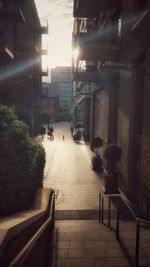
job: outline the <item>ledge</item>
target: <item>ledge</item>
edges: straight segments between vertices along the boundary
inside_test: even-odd
[[[55,192],[51,189],[47,188],[39,188],[36,195],[35,199],[33,203],[33,208],[29,210],[25,210],[16,214],[6,217],[1,217],[0,220],[0,256],[4,249],[7,242],[10,239],[14,236],[18,234],[22,231],[27,227],[39,219],[46,214],[49,206],[49,202],[51,198],[52,193]]]

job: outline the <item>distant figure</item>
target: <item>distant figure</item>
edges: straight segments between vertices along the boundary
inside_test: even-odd
[[[42,126],[41,129],[42,141],[44,138],[44,134],[45,136],[46,131],[45,127]]]
[[[70,129],[72,137],[73,135],[73,133],[74,129],[72,125],[71,125]]]
[[[77,134],[77,137],[79,141],[81,138],[81,131],[79,129],[76,134]]]
[[[52,126],[51,126],[49,130],[50,130],[51,136],[53,134],[54,130]]]
[[[53,136],[54,137],[53,134],[54,130],[52,126],[51,126],[48,131],[48,134],[50,137],[51,140]],[[54,139],[55,138],[53,138],[53,139]]]
[[[64,134],[63,136],[63,141],[64,139]]]
[[[73,139],[75,142],[79,142],[81,138],[81,131],[79,130],[76,132],[77,133],[73,135]]]

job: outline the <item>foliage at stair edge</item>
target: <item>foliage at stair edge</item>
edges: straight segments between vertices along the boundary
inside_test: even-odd
[[[45,163],[45,152],[42,146],[36,143],[29,137],[28,132],[28,128],[26,124],[22,121],[18,120],[17,116],[16,116],[14,107],[4,105],[0,104],[0,216],[4,216],[18,212],[27,209],[31,208],[31,206],[37,190],[37,188],[42,187],[43,179],[43,174]]]

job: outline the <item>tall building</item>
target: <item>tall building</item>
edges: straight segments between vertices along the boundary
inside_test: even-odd
[[[73,64],[74,98],[75,114],[78,110],[78,118],[82,111],[84,102],[84,119],[85,127],[89,124],[91,141],[96,136],[103,138],[104,146],[115,143],[122,149],[122,156],[117,166],[119,181],[119,187],[135,206],[139,208],[144,215],[150,213],[149,207],[150,183],[150,100],[150,37],[149,33],[150,19],[149,12],[150,2],[146,0],[140,1],[131,0],[103,1],[96,0],[90,1],[80,1],[74,0],[73,17],[74,15],[73,40]],[[87,104],[87,97],[89,102],[89,107]]]
[[[29,131],[32,136],[38,134],[40,126],[39,116],[40,112],[40,100],[42,84],[42,76],[49,74],[42,71],[42,54],[46,52],[42,50],[42,34],[48,34],[48,25],[41,26],[40,20],[37,11],[34,0],[19,1],[5,0],[1,0],[0,3],[0,77],[0,102],[6,104],[15,106],[16,112],[19,118],[25,121],[29,127]]]
[[[59,102],[58,91],[58,87],[56,83],[48,83],[44,82],[42,85],[41,103],[41,107],[40,109],[41,111],[40,116],[41,120],[41,124],[46,124],[48,125],[58,120],[59,112]]]
[[[59,119],[62,120],[70,120],[71,118],[71,114],[72,96],[72,78],[71,69],[72,68],[68,67],[59,66],[51,70],[51,81],[52,83],[56,83],[58,85],[59,99]]]

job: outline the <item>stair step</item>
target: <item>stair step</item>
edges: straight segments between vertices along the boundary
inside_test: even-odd
[[[99,223],[97,219],[93,220],[56,220],[53,237],[53,260],[52,267],[71,267],[117,267],[115,266],[123,267],[127,267],[132,266],[127,255],[125,251],[120,244],[116,239],[115,231],[113,231],[103,224]],[[130,221],[124,222],[120,221],[120,234],[128,251],[133,263],[134,262],[135,248],[135,223]],[[148,233],[141,230],[141,239],[140,246],[141,244],[140,257],[140,264],[146,266],[150,266],[150,259],[149,255],[150,243],[150,238]],[[117,221],[113,220],[112,219],[111,224],[115,226]]]
[[[94,220],[98,219],[98,210],[56,210],[55,214],[56,220]]]
[[[54,231],[53,242],[53,267],[57,266],[64,267],[109,267],[113,267],[117,266],[122,267],[122,266],[126,267],[130,266],[126,257],[119,244],[116,240],[115,232],[110,230],[106,226],[101,224],[96,220],[56,220]]]

